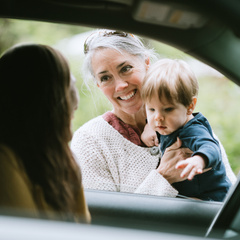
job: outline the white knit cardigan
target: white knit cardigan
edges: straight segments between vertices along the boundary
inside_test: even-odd
[[[138,146],[125,138],[107,122],[100,115],[81,126],[74,134],[71,144],[71,148],[81,168],[84,188],[91,189],[114,191],[156,195],[160,196],[177,197],[178,191],[171,186],[165,178],[156,171],[160,155],[151,155],[151,148]],[[222,149],[224,161],[227,170],[227,174],[233,183],[236,179],[236,178],[230,167],[227,157],[223,148]]]

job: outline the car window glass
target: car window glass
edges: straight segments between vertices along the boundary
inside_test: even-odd
[[[89,120],[111,109],[111,105],[102,93],[96,87],[92,87],[90,92],[83,83],[81,73],[81,65],[84,57],[83,48],[84,41],[87,36],[93,29],[84,27],[48,23],[29,21],[4,19],[0,19],[1,36],[0,43],[0,53],[14,44],[26,42],[36,42],[50,45],[60,50],[68,58],[73,74],[77,80],[76,84],[79,90],[80,100],[79,106],[74,115],[73,124],[73,131],[75,131],[82,125]],[[176,58],[181,58],[188,62],[197,76],[199,82],[200,88],[196,110],[202,112],[208,119],[215,133],[219,138],[225,149],[232,168],[236,176],[240,169],[240,165],[238,159],[240,152],[239,146],[240,142],[238,135],[240,128],[239,122],[238,104],[240,100],[240,88],[220,73],[209,66],[178,50],[165,44],[147,38],[143,40],[157,50],[161,57]]]

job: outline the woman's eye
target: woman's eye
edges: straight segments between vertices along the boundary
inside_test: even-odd
[[[150,113],[151,112],[154,112],[156,110],[153,108],[149,108]]]
[[[109,80],[109,76],[102,76],[100,79],[101,82],[105,82]]]
[[[131,68],[132,70],[132,66],[128,65],[124,66],[121,70],[124,74],[124,72],[128,72]]]

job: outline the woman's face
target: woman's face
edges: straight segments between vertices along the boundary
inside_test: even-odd
[[[142,85],[142,82],[149,64],[149,60],[144,60],[139,57],[131,55],[126,52],[121,53],[115,50],[111,49],[101,49],[96,51],[92,59],[92,67],[98,86],[109,100],[112,103],[114,112],[116,115],[120,116],[125,113],[130,114],[134,114],[138,112],[142,106],[142,102],[140,94],[140,90]]]

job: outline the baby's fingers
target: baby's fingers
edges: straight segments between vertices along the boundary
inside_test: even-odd
[[[183,178],[187,176],[189,176],[189,175],[191,172],[193,168],[193,166],[191,165],[189,165],[185,167],[182,172],[180,176]]]
[[[175,168],[178,169],[185,168],[188,164],[189,163],[185,160],[181,160],[183,161],[179,161],[176,165]]]
[[[193,179],[195,175],[203,173],[202,169],[194,167],[193,169],[192,167],[192,169],[188,176],[188,180],[192,180]]]
[[[193,168],[188,176],[188,180],[192,180],[196,174],[202,173],[197,171],[199,171],[199,169]]]

